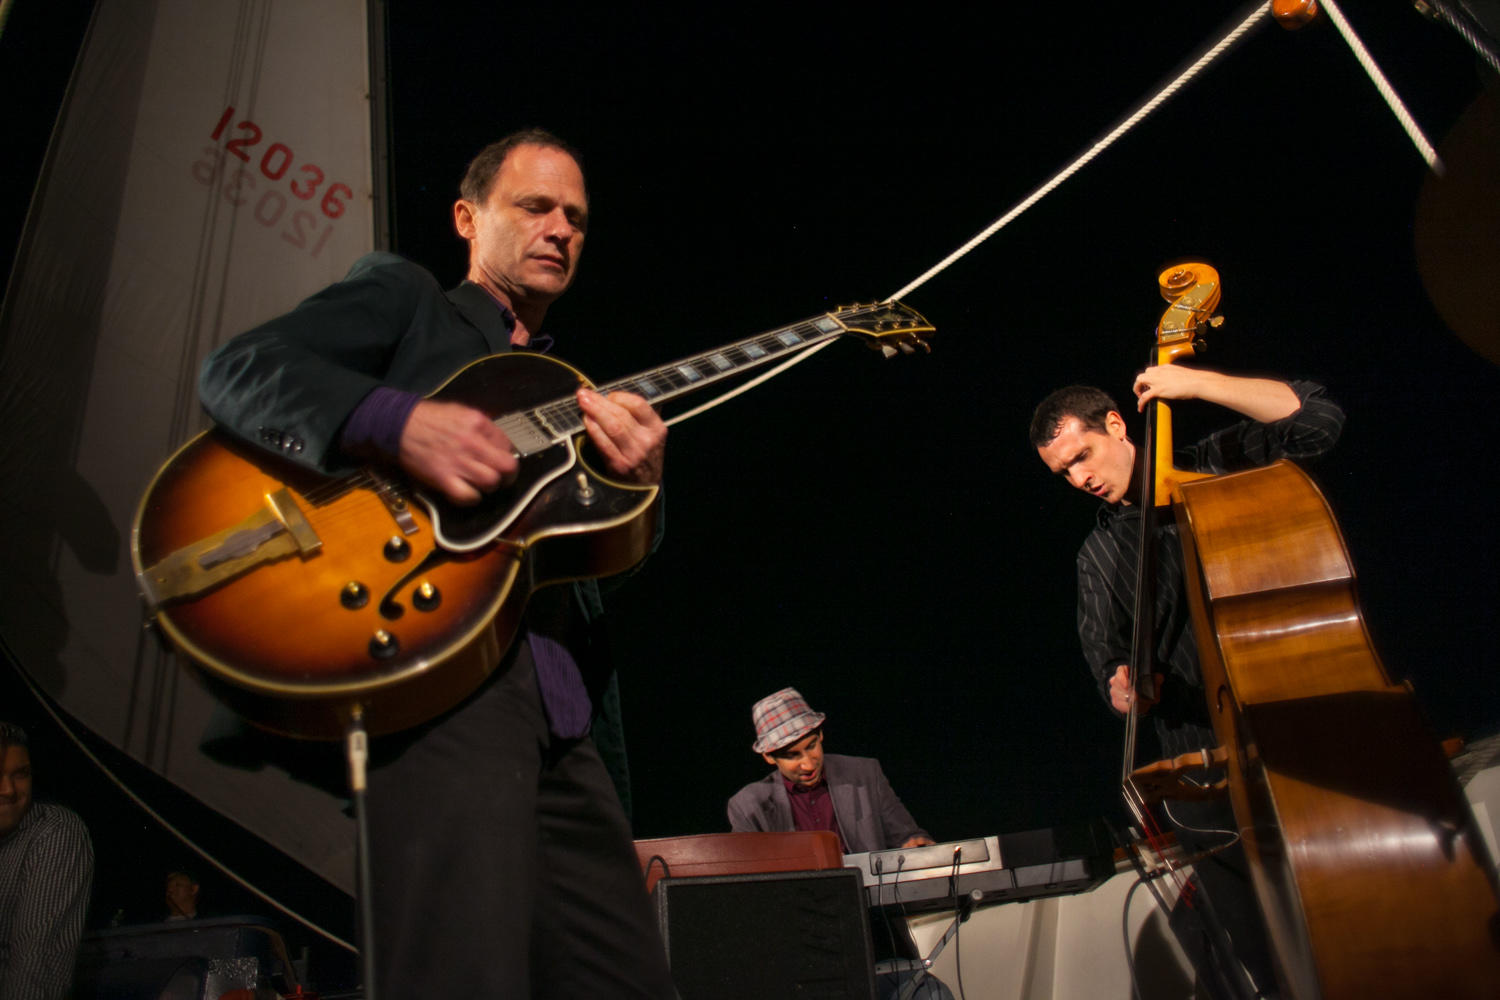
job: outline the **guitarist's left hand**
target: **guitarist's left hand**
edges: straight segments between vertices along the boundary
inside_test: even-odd
[[[622,479],[642,485],[653,485],[661,482],[667,427],[657,413],[642,396],[626,392],[615,392],[606,397],[590,389],[579,388],[577,398],[589,437],[603,457],[611,472]]]

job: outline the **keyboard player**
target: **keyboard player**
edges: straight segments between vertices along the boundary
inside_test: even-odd
[[[751,748],[776,770],[739,790],[728,802],[728,816],[733,832],[777,832],[830,830],[838,834],[845,854],[930,845],[936,842],[920,828],[890,786],[877,759],[824,753],[824,714],[813,710],[795,688],[787,687],[756,702],[751,713],[757,736]]]

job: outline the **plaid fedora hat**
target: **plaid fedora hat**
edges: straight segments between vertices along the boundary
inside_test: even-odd
[[[795,688],[787,687],[755,703],[751,713],[758,737],[752,746],[753,753],[768,753],[791,744],[821,726],[827,716],[812,710],[805,700]]]

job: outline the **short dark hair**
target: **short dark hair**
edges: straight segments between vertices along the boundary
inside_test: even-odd
[[[26,732],[20,725],[0,720],[0,751],[13,745],[29,749],[29,740]]]
[[[487,146],[471,160],[460,183],[459,190],[462,199],[481,205],[485,202],[498,172],[511,152],[520,146],[529,145],[555,149],[569,155],[582,170],[582,157],[574,147],[549,131],[539,128],[528,128],[510,134]]]
[[[1087,429],[1106,432],[1106,418],[1110,412],[1120,412],[1113,398],[1102,390],[1091,386],[1073,385],[1056,390],[1047,396],[1035,409],[1030,426],[1030,439],[1033,446],[1039,449],[1051,442],[1058,434],[1064,421],[1070,417],[1078,417]]]

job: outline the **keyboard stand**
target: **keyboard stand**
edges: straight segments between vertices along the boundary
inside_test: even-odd
[[[926,956],[919,960],[901,959],[884,960],[875,964],[874,969],[877,976],[885,973],[916,972],[902,987],[897,995],[897,1000],[910,1000],[930,973],[930,969],[951,940],[957,936],[960,924],[968,919],[974,909],[979,893],[975,891],[960,898],[957,912],[942,936]]]

